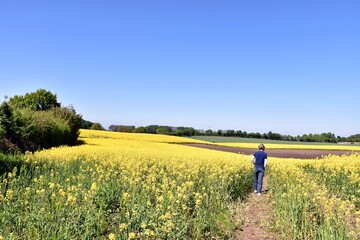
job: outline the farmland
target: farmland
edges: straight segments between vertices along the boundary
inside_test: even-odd
[[[5,239],[209,239],[236,238],[235,232],[241,227],[232,221],[233,212],[231,206],[238,202],[246,202],[252,191],[252,166],[248,155],[239,154],[189,147],[183,144],[205,142],[200,140],[159,135],[119,133],[101,131],[81,130],[80,139],[83,144],[71,147],[59,147],[19,156],[22,164],[18,164],[10,171],[1,173],[0,186],[0,236]],[[267,195],[271,200],[271,231],[284,239],[358,239],[360,230],[360,154],[354,153],[350,155],[339,156],[331,155],[321,159],[311,161],[307,160],[271,158],[267,172],[269,189]],[[236,212],[241,219],[241,211]],[[11,156],[7,161],[14,161]]]
[[[240,146],[253,148],[256,147],[259,142],[261,142],[272,148],[283,149],[285,148],[290,149],[317,149],[319,150],[324,149],[328,149],[332,150],[336,149],[341,150],[360,150],[360,144],[339,144],[335,143],[315,142],[309,142],[287,141],[276,140],[260,139],[251,138],[231,137],[209,136],[194,136],[190,139],[199,140],[204,142],[211,143],[218,145],[236,146]]]
[[[251,154],[257,150],[257,146],[259,142],[266,143],[267,151],[272,157],[289,158],[311,159],[318,158],[331,154],[334,155],[347,155],[355,152],[360,153],[360,145],[356,144],[341,144],[317,142],[313,143],[303,142],[296,142],[272,140],[260,139],[253,139],[234,137],[224,137],[202,136],[191,137],[193,139],[205,141],[207,143],[189,143],[188,146],[198,147],[222,151],[247,154]]]

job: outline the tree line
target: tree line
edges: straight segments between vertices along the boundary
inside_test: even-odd
[[[79,134],[79,129],[86,124],[81,115],[76,113],[75,109],[71,106],[63,106],[58,101],[56,95],[44,89],[38,89],[37,91],[20,95],[16,95],[10,98],[5,97],[5,99],[0,106],[0,152],[18,152],[33,151],[63,145],[76,145]]]
[[[352,135],[349,137],[341,137],[334,134],[330,132],[318,134],[306,134],[294,136],[288,135],[284,135],[270,131],[268,133],[250,132],[243,131],[239,130],[230,130],[232,129],[224,130],[219,129],[215,131],[210,129],[206,130],[201,130],[195,129],[191,127],[179,127],[169,126],[153,125],[136,127],[132,125],[109,125],[109,131],[119,132],[136,133],[163,134],[167,135],[182,136],[214,136],[231,137],[252,138],[259,139],[278,140],[287,141],[310,142],[323,142],[327,143],[348,142],[360,142],[360,134]],[[100,130],[106,130],[98,123],[94,123],[90,128]]]
[[[120,132],[137,133],[161,134],[167,135],[182,136],[186,136],[188,137],[197,135],[201,135],[199,130],[195,130],[194,128],[190,127],[176,127],[168,126],[154,125],[135,127],[136,126],[116,125],[110,125],[109,128],[110,131]]]

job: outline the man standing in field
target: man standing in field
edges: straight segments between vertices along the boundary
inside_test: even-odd
[[[258,146],[259,150],[252,155],[251,160],[254,165],[254,193],[258,195],[261,195],[262,189],[262,183],[266,166],[267,164],[267,153],[265,153],[265,148],[264,144],[261,144]]]

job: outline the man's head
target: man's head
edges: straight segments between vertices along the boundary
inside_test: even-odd
[[[264,144],[259,144],[258,148],[260,149],[258,150],[263,150],[264,152],[265,148]]]

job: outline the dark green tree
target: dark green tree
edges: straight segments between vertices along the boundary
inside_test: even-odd
[[[210,129],[209,129],[205,131],[205,136],[212,136],[213,135],[213,131]]]
[[[158,133],[156,131],[159,126],[157,125],[150,125],[145,127],[146,131],[146,133],[154,134]]]
[[[105,130],[103,127],[100,123],[93,123],[90,129],[93,130]]]
[[[90,129],[93,124],[93,122],[87,120],[83,120],[81,126],[82,129]]]
[[[134,131],[135,130],[135,126],[119,125],[110,125],[109,128],[110,131],[121,132],[128,132],[130,133]]]
[[[18,114],[13,111],[8,102],[3,102],[0,107],[0,126],[1,136],[0,151],[7,152],[14,152],[25,149],[28,144],[24,140],[21,135],[21,129],[18,124],[21,123],[21,119]]]
[[[360,142],[360,134],[356,134],[349,136],[347,139],[347,141],[352,142]]]
[[[236,136],[241,137],[243,137],[243,132],[241,130],[237,130],[239,131],[236,131]]]
[[[226,130],[226,134],[225,132],[226,136],[231,137],[235,136],[235,131],[230,129]]]
[[[5,136],[10,136],[7,134],[12,134],[13,128],[13,113],[8,103],[7,102],[3,102],[0,107],[0,125],[4,132]]]
[[[135,128],[133,132],[136,133],[146,133],[146,131],[145,127],[141,127],[143,126]]]
[[[176,128],[175,132],[173,132],[174,135],[179,136],[194,136],[196,131],[195,130],[194,128],[188,127],[179,127],[177,128]]]
[[[168,135],[171,131],[171,129],[170,128],[165,126],[160,126],[162,127],[158,127],[156,130],[156,133],[159,134],[163,134]]]
[[[15,109],[19,109],[28,108],[36,111],[43,110],[48,110],[52,108],[59,107],[62,105],[57,101],[57,97],[56,94],[51,93],[51,92],[44,89],[38,89],[37,91],[29,93],[27,93],[23,96],[20,96],[16,95],[13,97],[9,99],[9,104]]]

